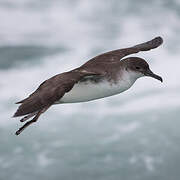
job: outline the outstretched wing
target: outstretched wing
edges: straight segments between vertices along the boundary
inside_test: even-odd
[[[74,84],[86,76],[93,75],[98,75],[97,73],[89,72],[81,70],[82,71],[77,70],[74,71],[68,72],[57,75],[43,82],[34,93],[33,93],[27,98],[17,103],[21,103],[21,104],[17,110],[13,117],[23,116],[29,114],[40,111],[45,108],[50,106],[64,96],[64,94],[68,92],[73,88]]]
[[[163,43],[163,39],[161,37],[157,37],[153,39],[144,43],[139,44],[132,47],[121,49],[115,50],[108,52],[105,53],[97,56],[93,58],[86,63],[85,62],[84,66],[88,65],[95,65],[101,63],[101,62],[106,63],[111,63],[119,61],[119,60],[128,55],[140,52],[141,51],[148,51],[152,49],[156,48],[162,44]]]
[[[64,94],[68,92],[73,88],[74,84],[81,80],[82,79],[87,76],[91,76],[95,75],[95,76],[100,75],[102,74],[95,72],[91,72],[81,68],[81,69],[78,68],[72,71],[63,73],[55,76],[45,81],[39,86],[37,90],[28,97],[25,99],[17,103],[17,104],[21,104],[17,110],[13,117],[24,116],[20,121],[22,122],[26,121],[31,118],[33,119],[27,122],[21,127],[16,131],[16,135],[18,135],[26,128],[33,123],[37,121],[41,114],[45,112],[49,107],[57,101],[64,96]]]

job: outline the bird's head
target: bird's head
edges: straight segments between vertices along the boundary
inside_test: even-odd
[[[162,77],[160,77],[160,76],[156,74],[151,71],[148,64],[144,59],[137,57],[130,57],[128,58],[127,58],[121,61],[127,62],[122,64],[126,65],[125,66],[125,69],[128,71],[132,72],[137,78],[145,76],[148,76],[156,79],[161,81],[162,83],[163,81]]]

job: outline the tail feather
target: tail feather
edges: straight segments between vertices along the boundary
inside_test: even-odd
[[[23,100],[17,103],[21,103],[21,104],[18,108],[14,115],[13,116],[13,117],[17,117],[31,114],[32,113],[36,112],[44,108],[45,105],[42,104],[41,101],[36,98],[28,98],[24,100]]]
[[[28,98],[24,99],[15,103],[16,104],[20,104],[24,102],[26,101],[24,100],[28,100],[26,99]]]

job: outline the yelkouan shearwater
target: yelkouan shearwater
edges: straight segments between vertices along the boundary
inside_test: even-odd
[[[101,54],[91,59],[81,66],[73,70],[56,75],[45,81],[28,97],[21,101],[16,103],[20,105],[15,113],[13,117],[25,116],[19,121],[24,122],[32,117],[32,119],[25,123],[15,134],[18,135],[27,127],[33,123],[37,121],[41,114],[45,112],[51,105],[55,104],[72,103],[81,102],[85,102],[106,97],[118,94],[130,88],[138,78],[145,76],[153,77],[158,80],[163,81],[161,77],[153,73],[150,69],[148,63],[144,59],[137,57],[130,57],[122,59],[124,57],[131,54],[137,53],[141,51],[147,51],[158,47],[163,43],[163,39],[160,37],[156,37],[150,41],[140,44],[136,45],[132,47],[115,50]]]

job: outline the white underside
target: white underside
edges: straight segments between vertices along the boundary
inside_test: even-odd
[[[105,80],[99,83],[86,82],[82,82],[75,84],[73,88],[60,99],[56,104],[61,103],[72,103],[89,101],[93,100],[110,96],[121,93],[122,92],[130,88],[138,77],[140,77],[141,76],[135,77],[133,76],[128,73],[124,73],[124,74],[121,78],[117,83],[111,83]]]

